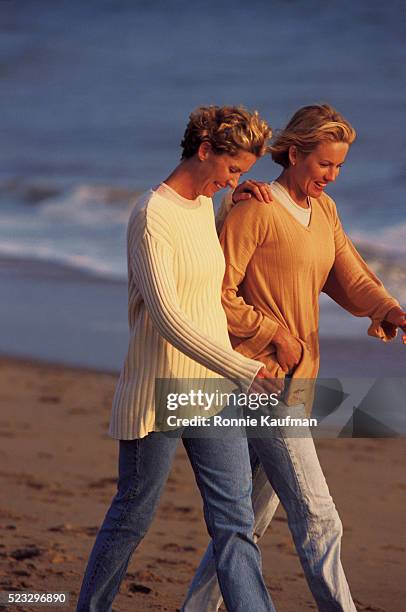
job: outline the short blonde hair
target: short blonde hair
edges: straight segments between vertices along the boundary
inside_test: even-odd
[[[289,150],[290,146],[296,146],[299,152],[307,154],[314,150],[320,143],[328,141],[333,142],[343,142],[351,145],[356,137],[356,132],[349,122],[337,111],[331,106],[327,104],[303,106],[292,117],[285,128],[277,133],[270,147],[272,159],[285,168],[289,167]]]
[[[202,142],[208,141],[215,153],[220,154],[236,155],[241,150],[253,153],[256,157],[260,157],[269,152],[268,141],[272,134],[270,126],[259,115],[257,111],[250,112],[244,106],[202,106],[192,112],[181,143],[182,151],[182,159],[187,159],[196,154]]]

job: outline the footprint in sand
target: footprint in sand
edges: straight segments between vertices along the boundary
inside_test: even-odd
[[[1,472],[0,475],[4,477],[9,480],[13,481],[13,483],[25,485],[31,488],[39,490],[43,489],[47,487],[46,483],[40,480],[31,474],[23,473]]]
[[[46,483],[35,478],[29,478],[25,479],[24,483],[26,486],[36,490],[42,490],[47,488],[47,487]]]
[[[406,548],[401,546],[391,545],[385,545],[380,547],[382,549],[380,550],[385,550],[399,552],[405,552]]]
[[[98,526],[90,526],[86,527],[76,526],[72,524],[68,523],[58,525],[48,528],[49,532],[63,533],[82,534],[93,537],[97,534],[98,530]]]
[[[25,547],[16,549],[10,552],[10,556],[19,561],[36,557],[40,556],[44,553],[40,548],[33,544],[30,544]]]
[[[134,593],[141,593],[148,594],[152,593],[152,589],[151,588],[144,585],[135,583],[131,583],[128,587],[129,592]]]
[[[15,438],[16,436],[17,435],[12,432],[11,432],[8,430],[3,430],[5,431],[0,430],[0,437],[9,438]]]
[[[354,602],[357,608],[358,612],[387,612],[386,609],[370,604],[366,604],[360,601],[361,600],[354,599]]]
[[[157,558],[156,560],[159,564],[166,565],[175,566],[180,565],[184,565],[185,563],[184,561],[167,559],[168,558]]]
[[[117,483],[117,477],[105,477],[105,478],[98,479],[100,480],[90,482],[87,486],[90,488],[95,489],[107,487],[118,484]]]
[[[275,584],[273,585],[267,585],[270,591],[275,592],[283,592],[284,589],[283,588],[281,585],[277,585]]]
[[[137,583],[150,582],[163,582],[163,578],[153,572],[149,570],[140,570],[136,572],[128,572],[126,578],[127,581],[130,580]]]
[[[166,551],[177,552],[194,552],[198,549],[192,546],[181,546],[175,543],[168,543],[162,547],[162,550]]]
[[[40,451],[38,452],[37,453],[37,457],[41,459],[51,459],[55,456],[54,455],[48,452],[44,451]]]
[[[188,506],[177,506],[171,503],[167,503],[162,506],[162,512],[170,514],[172,513],[175,514],[180,513],[184,515],[196,513],[196,509],[192,507]]]
[[[52,404],[56,404],[61,402],[61,398],[59,396],[43,395],[44,396],[39,396],[38,399],[41,403]]]
[[[79,407],[74,407],[68,410],[67,409],[67,414],[72,415],[86,415],[91,413],[93,412],[88,409]]]
[[[193,565],[194,564],[184,559],[180,560],[180,559],[175,560],[159,557],[157,559],[156,557],[156,562],[161,565],[174,566],[181,566],[192,567]]]

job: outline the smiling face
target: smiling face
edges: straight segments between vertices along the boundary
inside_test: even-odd
[[[333,142],[327,141],[319,144],[312,152],[305,154],[296,151],[296,147],[291,147],[290,156],[290,165],[289,170],[297,191],[305,196],[318,198],[329,183],[335,181],[344,162],[349,149],[349,144],[342,142]]]
[[[211,198],[218,191],[227,187],[234,189],[237,185],[241,175],[249,171],[253,164],[257,161],[257,157],[252,153],[240,149],[237,154],[232,156],[227,154],[218,154],[214,152],[209,143],[204,142],[199,146],[198,156],[200,161],[199,168],[199,175],[197,178],[199,185],[198,190],[200,194]]]

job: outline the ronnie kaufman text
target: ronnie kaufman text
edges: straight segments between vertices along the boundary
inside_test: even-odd
[[[219,415],[210,418],[202,416],[195,416],[191,418],[180,418],[173,415],[167,416],[167,424],[171,427],[186,427],[190,426],[195,427],[258,427],[256,426],[265,427],[317,427],[318,423],[317,418],[293,418],[288,415],[282,418],[275,418],[268,415],[261,415],[260,418],[248,416],[237,418],[225,418]]]

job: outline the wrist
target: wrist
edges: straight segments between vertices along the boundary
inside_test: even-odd
[[[402,314],[403,312],[403,310],[398,306],[393,306],[386,314],[384,317],[384,320],[389,320],[388,318],[392,315]]]
[[[266,370],[265,366],[262,366],[258,371],[255,378],[258,379],[264,379],[265,377]]]
[[[281,346],[282,345],[286,342],[286,338],[287,332],[281,327],[279,325],[272,339],[272,344],[273,344],[277,347]]]

